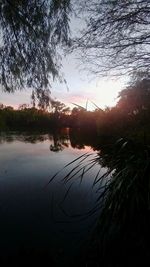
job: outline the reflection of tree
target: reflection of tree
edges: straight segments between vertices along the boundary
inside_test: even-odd
[[[11,143],[17,140],[22,142],[36,144],[38,142],[43,142],[47,139],[47,135],[35,133],[19,132],[10,133],[8,132],[9,133],[5,132],[7,133],[0,135],[0,142],[1,142],[5,141]]]
[[[14,140],[14,136],[10,135],[8,135],[2,134],[4,135],[0,135],[0,143],[3,143],[5,141],[9,143],[12,143]]]
[[[71,146],[74,148],[80,149],[84,149],[85,146],[89,146],[96,150],[99,148],[99,143],[101,142],[100,138],[98,139],[97,133],[93,132],[84,131],[84,129],[70,129],[69,134]]]
[[[47,137],[44,135],[31,135],[27,136],[22,136],[22,139],[24,142],[36,144],[38,142],[44,142],[45,141]]]
[[[67,147],[69,146],[68,143],[69,138],[68,135],[64,134],[64,132],[65,134],[64,129],[61,131],[56,131],[52,134],[53,138],[52,141],[53,139],[53,144],[50,145],[50,151],[57,152],[61,151]]]
[[[9,142],[13,142],[17,140],[22,142],[35,144],[39,142],[43,142],[47,140],[49,140],[54,143],[50,145],[50,150],[53,151],[60,151],[69,146],[69,141],[68,128],[64,129],[47,134],[34,132],[11,132],[0,134],[0,142],[3,143],[4,141]]]
[[[57,142],[55,143],[53,144],[55,145],[50,145],[50,150],[54,152],[58,152],[63,150],[63,147],[61,143]]]

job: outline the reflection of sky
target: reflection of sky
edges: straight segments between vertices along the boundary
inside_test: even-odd
[[[82,214],[92,208],[97,197],[96,190],[91,186],[94,178],[94,172],[98,170],[100,166],[88,172],[84,180],[80,184],[80,180],[74,179],[74,182],[67,197],[63,200],[70,183],[64,184],[62,179],[66,173],[65,169],[54,179],[52,183],[45,187],[52,175],[62,168],[67,163],[84,154],[85,150],[74,149],[69,146],[58,153],[51,152],[49,148],[53,141],[44,137],[44,141],[38,141],[35,143],[26,142],[13,139],[9,142],[4,138],[0,145],[0,207],[2,216],[0,222],[0,249],[7,250],[18,249],[22,246],[25,248],[48,248],[56,253],[58,249],[62,249],[64,254],[68,256],[68,249],[72,254],[76,246],[83,242],[96,217],[90,217],[86,220],[80,221],[80,218],[72,218],[76,214]],[[69,214],[65,215],[64,211]],[[70,168],[74,167],[71,164]]]
[[[73,55],[66,57],[63,61],[63,68],[62,70],[68,83],[69,91],[67,89],[65,84],[60,84],[57,82],[54,83],[51,88],[52,96],[57,98],[58,100],[64,102],[68,106],[74,107],[71,103],[75,103],[85,107],[87,99],[89,99],[88,110],[95,108],[90,102],[91,101],[103,109],[106,106],[113,106],[116,102],[116,98],[119,91],[121,91],[124,85],[124,80],[114,81],[109,79],[105,80],[96,78],[97,79],[91,79],[94,77],[90,77],[84,72],[79,71],[80,67],[79,66],[79,62],[75,59]],[[12,105],[17,108],[19,104],[28,103],[30,104],[30,99],[31,91],[29,90],[23,91],[18,91],[13,94],[5,93],[0,92],[0,102],[6,105]]]

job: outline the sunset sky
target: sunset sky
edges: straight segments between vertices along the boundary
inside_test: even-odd
[[[118,92],[119,92],[125,87],[126,83],[125,78],[121,80],[113,80],[110,78],[104,79],[96,77],[91,76],[85,72],[80,70],[85,67],[82,66],[80,61],[75,58],[79,55],[72,54],[62,59],[64,60],[62,62],[63,66],[62,71],[67,82],[69,89],[68,91],[65,84],[61,84],[57,82],[53,84],[51,89],[52,97],[64,103],[71,108],[74,107],[71,103],[74,103],[85,107],[88,99],[88,110],[96,109],[94,105],[90,104],[90,101],[94,102],[98,106],[101,108],[105,108],[107,106],[113,106],[117,101]],[[31,90],[27,89],[23,91],[17,91],[13,94],[5,93],[0,92],[0,103],[3,103],[5,105],[10,105],[16,108],[21,104],[30,104],[31,102],[30,95],[31,97]],[[83,23],[82,19],[78,20],[79,19],[71,19],[71,28],[73,33],[78,33],[81,28]]]
[[[74,57],[73,55],[63,59],[63,68],[62,70],[64,74],[68,84],[69,90],[67,90],[66,85],[56,82],[53,84],[51,89],[52,97],[64,103],[68,106],[73,107],[71,103],[75,103],[84,107],[86,106],[87,99],[89,100],[88,105],[88,110],[96,109],[94,105],[89,102],[92,101],[101,108],[105,108],[107,106],[113,106],[117,102],[117,98],[118,92],[124,88],[125,84],[125,80],[113,80],[109,78],[105,79],[90,76],[85,72],[81,71],[78,65],[79,63]],[[27,89],[23,91],[17,91],[13,94],[5,93],[0,92],[0,103],[3,103],[5,105],[9,105],[13,106],[17,108],[19,104],[24,104],[22,103],[30,104],[31,100],[30,101],[31,90]]]

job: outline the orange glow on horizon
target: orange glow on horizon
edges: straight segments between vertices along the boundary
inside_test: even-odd
[[[92,111],[96,109],[96,106],[102,109],[106,109],[104,108],[109,107],[115,106],[118,100],[118,96],[119,92],[125,88],[125,81],[113,80],[106,80],[108,81],[101,80],[103,81],[99,81],[96,85],[94,84],[89,84],[89,86],[85,88],[81,88],[79,92],[75,93],[70,91],[71,92],[65,92],[63,95],[63,99],[61,96],[61,100],[59,97],[58,99],[66,104],[67,107],[68,105],[71,109],[75,107],[76,106],[71,103],[74,103],[84,108],[87,108],[88,111]]]

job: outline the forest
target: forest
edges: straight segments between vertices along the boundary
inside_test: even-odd
[[[69,127],[70,128],[79,129],[82,131],[97,134],[97,136],[115,137],[117,138],[122,137],[126,137],[148,143],[150,139],[150,123],[149,119],[150,113],[150,79],[142,78],[144,79],[138,80],[120,92],[118,96],[118,103],[113,107],[107,107],[103,110],[98,107],[93,111],[88,111],[81,106],[77,105],[71,110],[59,101],[51,101],[49,105],[49,110],[41,107],[30,107],[25,104],[20,105],[18,109],[14,109],[13,107],[9,106],[0,105],[0,130],[40,130],[44,131],[57,128]]]

